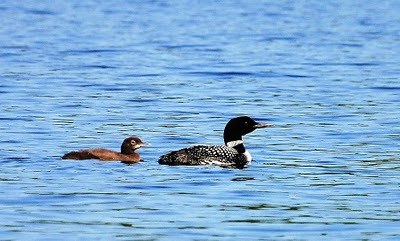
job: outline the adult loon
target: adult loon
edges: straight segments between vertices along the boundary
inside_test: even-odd
[[[225,145],[215,145],[211,146],[201,145],[194,146],[171,152],[160,157],[159,162],[160,164],[171,165],[215,165],[223,167],[235,167],[242,168],[252,160],[250,153],[245,149],[242,137],[258,128],[263,128],[272,126],[272,124],[262,123],[258,123],[248,116],[242,116],[231,119],[227,124],[224,130],[224,139]]]
[[[141,141],[137,136],[131,136],[133,137],[126,138],[123,142],[121,146],[121,153],[102,148],[91,149],[87,149],[76,151],[70,152],[61,157],[64,159],[73,159],[77,160],[92,159],[97,159],[105,161],[121,161],[125,163],[138,163],[141,159],[139,154],[134,151],[147,145]]]

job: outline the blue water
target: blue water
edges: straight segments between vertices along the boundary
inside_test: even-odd
[[[2,0],[0,4],[0,164],[0,234],[2,240],[359,240],[400,240],[400,213],[400,1],[379,1],[145,1],[20,1]],[[259,121],[274,123],[274,128],[257,130],[245,137],[245,144],[255,160],[245,169],[228,169],[206,166],[160,166],[157,162],[159,156],[169,151],[196,144],[221,144],[224,127],[229,118],[247,114]],[[71,150],[100,147],[118,150],[123,138],[135,134],[152,145],[139,150],[144,162],[133,165],[112,162],[60,160],[60,156]]]

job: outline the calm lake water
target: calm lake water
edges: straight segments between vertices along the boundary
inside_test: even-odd
[[[395,1],[174,1],[20,1],[2,0],[0,4],[0,164],[0,232],[2,240],[282,240],[400,240],[400,1]],[[247,114],[259,121],[274,123],[275,127],[258,130],[246,136],[245,142],[255,161],[245,169],[229,169],[207,166],[160,166],[157,162],[159,156],[169,151],[196,144],[221,144],[224,127],[229,118]],[[135,134],[152,146],[139,150],[144,162],[133,165],[112,162],[60,160],[63,153],[77,149],[101,147],[118,150],[123,138]]]

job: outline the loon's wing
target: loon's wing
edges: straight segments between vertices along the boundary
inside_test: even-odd
[[[174,151],[160,157],[159,162],[160,164],[175,165],[216,165],[224,167],[245,166],[245,158],[240,154],[233,148],[225,146],[211,146],[200,145],[186,148],[176,151]]]
[[[66,154],[62,156],[62,159],[73,159],[77,160],[94,159],[100,159],[95,155],[88,149],[88,150],[73,151]]]
[[[110,160],[121,160],[121,156],[120,154],[113,151],[102,148],[97,148],[93,149],[87,149],[76,151],[71,152],[66,154],[61,158],[64,159],[73,159],[80,160],[89,159]]]

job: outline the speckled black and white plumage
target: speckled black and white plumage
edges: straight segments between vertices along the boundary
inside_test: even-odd
[[[168,154],[162,156],[159,160],[159,164],[174,165],[215,165],[225,167],[241,167],[245,166],[248,162],[245,155],[239,152],[234,148],[223,145],[205,146],[207,145],[199,145],[179,150],[180,151],[174,151]]]
[[[242,137],[258,128],[262,128],[271,126],[271,124],[258,123],[249,117],[245,116],[233,118],[227,124],[224,130],[224,139],[225,145],[214,146],[200,145],[182,149],[177,151],[173,151],[160,157],[159,162],[160,164],[171,165],[215,165],[223,167],[235,167],[242,168],[252,160],[250,153],[245,148],[243,142]]]

